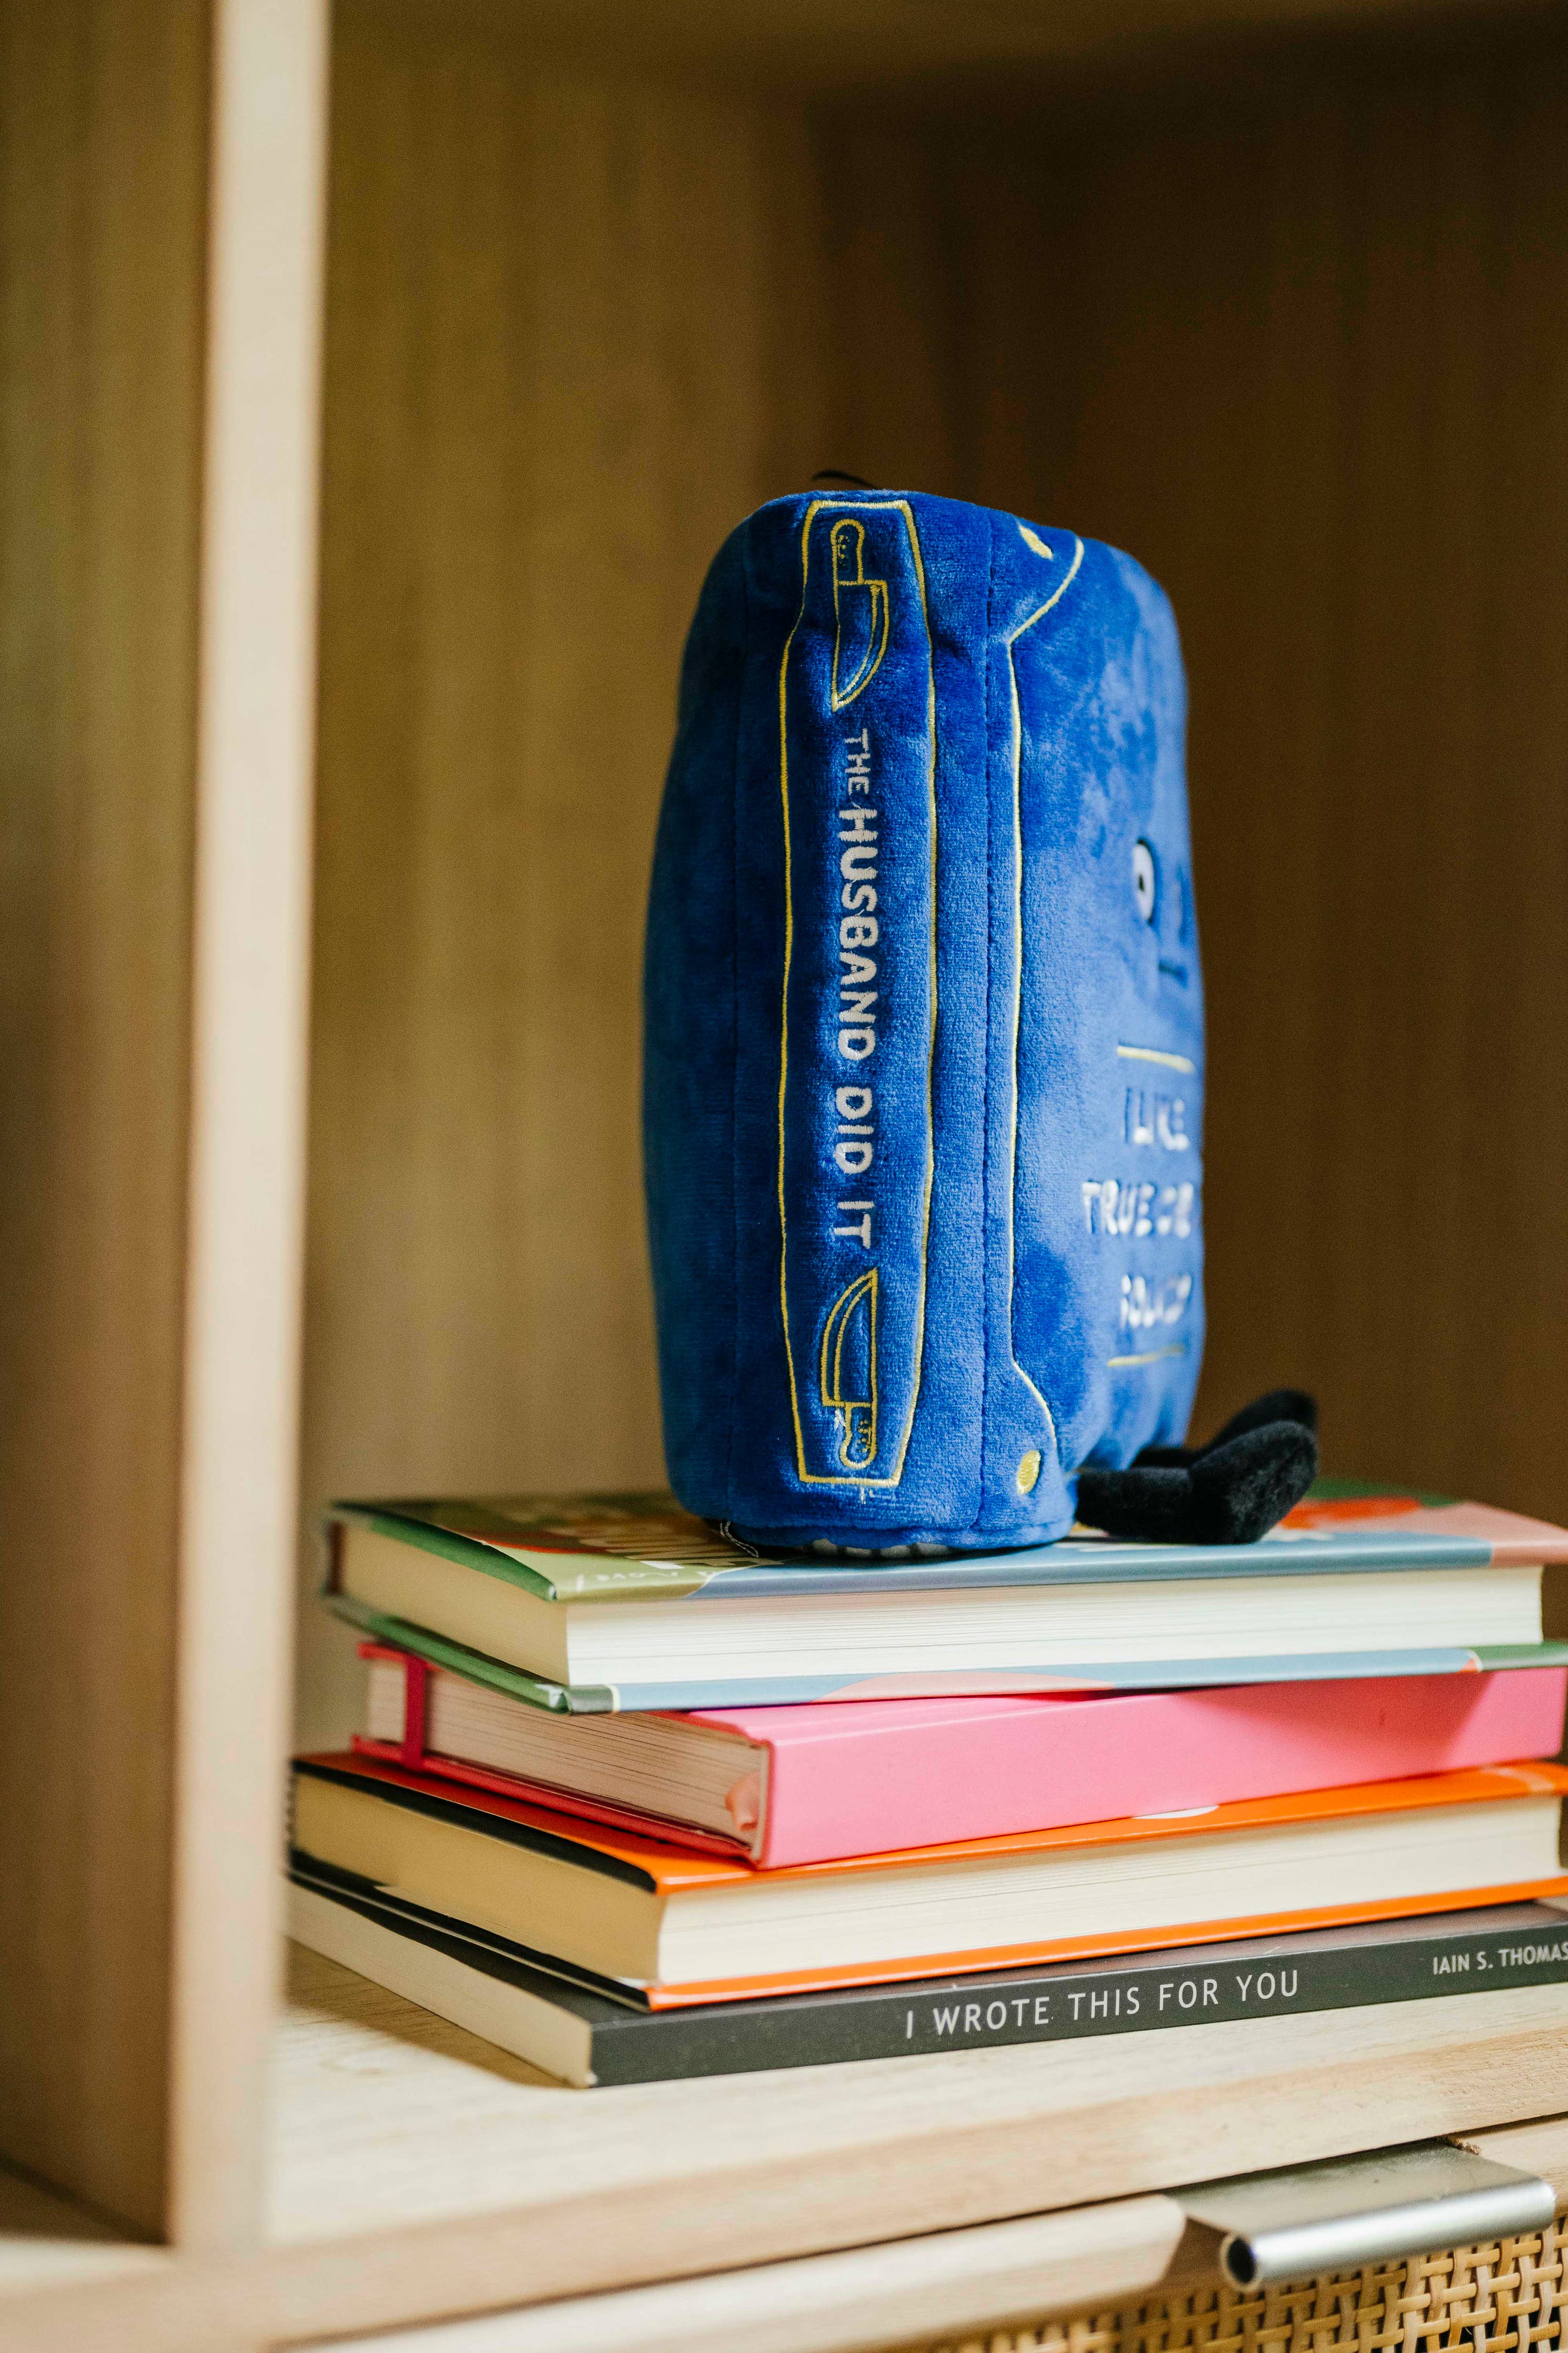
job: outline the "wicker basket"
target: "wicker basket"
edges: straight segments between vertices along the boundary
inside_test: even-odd
[[[1220,2285],[1152,2298],[1116,2310],[1049,2320],[923,2348],[921,2353],[1337,2353],[1342,2347],[1361,2353],[1510,2353],[1563,2346],[1563,2305],[1568,2302],[1568,2214],[1542,2232],[1248,2292]]]

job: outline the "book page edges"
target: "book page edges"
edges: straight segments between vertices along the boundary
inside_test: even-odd
[[[449,1531],[429,1521],[401,1515],[381,1508],[340,1504],[330,1506],[327,1517],[330,1554],[327,1590],[340,1590],[342,1535],[349,1528],[358,1526],[531,1590],[537,1599],[553,1602],[560,1599],[552,1579],[521,1553]]]
[[[907,1959],[893,1964],[857,1964],[837,1970],[784,1973],[721,1980],[651,1985],[642,1989],[650,2010],[660,2010],[783,1994],[829,1990],[858,1985],[910,1985],[913,1996],[923,1980],[1168,1948],[1173,1933],[1168,1926],[1126,1933],[921,1957],[917,1979]],[[1181,1926],[1179,1936],[1182,1948],[1436,1913],[1487,1908],[1500,1905],[1568,1897],[1568,1874],[1552,1878],[1457,1893],[1450,1890],[1425,1898],[1402,1897],[1390,1903],[1330,1906]]]
[[[666,1840],[679,1846],[728,1860],[753,1855],[753,1844],[742,1836],[729,1839],[692,1824],[577,1792],[559,1789],[552,1785],[477,1765],[459,1758],[426,1752],[419,1768],[423,1773],[549,1810],[558,1807],[574,1820],[585,1820],[646,1838]],[[353,1736],[353,1752],[374,1762],[399,1766],[405,1762],[401,1746],[358,1733]]]
[[[528,1589],[538,1599],[562,1604],[688,1598],[721,1570],[677,1562],[575,1550],[557,1553],[494,1536],[459,1532],[435,1520],[383,1504],[337,1503],[328,1508],[328,1529],[359,1525]],[[745,1556],[737,1556],[735,1567],[750,1566]]]
[[[475,1788],[459,1799],[451,1781],[409,1773],[396,1764],[348,1752],[306,1757],[299,1763],[383,1786],[393,1803],[399,1789],[436,1799],[478,1815],[489,1815],[583,1850],[585,1868],[595,1855],[643,1872],[663,1895],[678,1889],[742,1883],[750,1879],[826,1878],[947,1861],[1206,1835],[1230,1831],[1459,1804],[1502,1802],[1568,1791],[1568,1770],[1548,1763],[1477,1768],[1216,1805],[1199,1817],[1143,1816],[784,1867],[762,1874],[742,1861],[672,1852],[668,1842],[606,1829],[588,1830],[580,1818],[488,1790]]]
[[[617,1711],[621,1696],[614,1685],[566,1685],[556,1683],[383,1611],[334,1587],[327,1587],[321,1597],[337,1616],[395,1650],[413,1654],[533,1706],[551,1712],[569,1714],[605,1714]]]

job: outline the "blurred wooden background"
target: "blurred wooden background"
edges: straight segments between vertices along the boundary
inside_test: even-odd
[[[1224,94],[1082,86],[1015,108],[1003,92],[943,113],[629,84],[584,62],[542,61],[505,11],[454,25],[352,0],[339,13],[331,241],[305,1502],[308,1523],[328,1493],[651,1482],[661,1475],[638,1166],[637,1008],[643,894],[683,632],[707,559],[734,520],[821,465],[993,501],[1126,546],[1171,590],[1188,651],[1196,875],[1212,1034],[1206,1167],[1211,1334],[1198,1427],[1284,1378],[1317,1388],[1331,1463],[1568,1514],[1563,1429],[1568,1388],[1568,1082],[1560,1039],[1568,995],[1568,48],[1552,25],[1425,56],[1320,45],[1240,64]],[[341,1731],[354,1687],[351,1643],[307,1612],[301,1670],[304,1737]]]

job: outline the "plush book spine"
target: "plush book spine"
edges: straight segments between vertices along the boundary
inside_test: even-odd
[[[300,1894],[289,1926],[298,1939],[397,1991],[417,1982],[421,2005],[538,2062],[541,2008],[577,2021],[586,2032],[574,2080],[606,2085],[988,2047],[1083,2040],[1184,2026],[1419,2001],[1526,1986],[1568,1984],[1568,1918],[1563,1906],[1531,1904],[1029,1970],[654,2012],[538,1967],[538,1958],[499,1938],[337,1879],[300,1859],[291,1873]]]

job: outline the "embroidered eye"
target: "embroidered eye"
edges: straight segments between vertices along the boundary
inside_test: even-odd
[[[1132,847],[1132,883],[1139,913],[1143,923],[1152,923],[1154,918],[1156,901],[1156,871],[1153,853],[1146,841],[1140,838]]]

